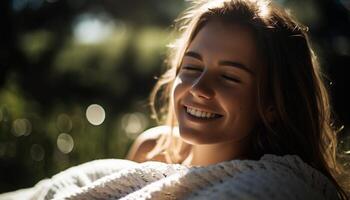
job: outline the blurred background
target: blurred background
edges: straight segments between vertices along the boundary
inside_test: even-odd
[[[166,45],[175,37],[171,32],[171,26],[175,18],[189,3],[182,0],[134,0],[130,1],[112,0],[1,0],[0,5],[0,168],[0,193],[34,185],[39,180],[52,175],[71,166],[95,159],[108,158],[124,158],[135,137],[144,130],[157,124],[150,117],[150,110],[148,106],[148,96],[159,75],[164,71],[163,61],[166,51]],[[339,134],[339,147],[340,158],[346,166],[350,155],[350,135],[349,84],[348,80],[350,64],[350,0],[276,0],[279,4],[290,9],[298,19],[309,27],[312,43],[323,67],[329,76],[328,84],[331,90],[337,124],[345,126]]]

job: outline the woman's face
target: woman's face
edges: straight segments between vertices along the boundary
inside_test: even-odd
[[[228,25],[215,20],[207,23],[198,33],[190,44],[183,58],[181,66],[175,82],[173,93],[175,113],[179,124],[180,135],[187,142],[191,144],[208,144],[232,142],[237,143],[248,137],[257,119],[256,94],[257,92],[256,87],[255,72],[258,65],[256,46],[251,32],[248,28],[238,25]]]

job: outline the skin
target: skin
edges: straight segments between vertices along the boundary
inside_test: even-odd
[[[226,24],[217,20],[212,20],[207,23],[198,33],[188,47],[178,73],[173,90],[173,96],[175,112],[179,125],[180,136],[185,142],[193,145],[192,154],[185,160],[184,164],[202,166],[239,158],[244,158],[248,157],[250,144],[250,134],[258,118],[256,102],[256,77],[255,72],[259,64],[255,42],[251,31],[247,28],[237,24]],[[220,117],[213,119],[202,119],[191,116],[186,111],[186,107],[189,107],[219,115]]]

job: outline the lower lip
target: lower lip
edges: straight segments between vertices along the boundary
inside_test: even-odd
[[[187,108],[186,107],[182,107],[184,108],[184,112],[187,119],[190,121],[199,123],[210,122],[216,121],[220,119],[221,117],[222,119],[222,116],[213,118],[202,118],[196,117],[192,115],[187,112]]]

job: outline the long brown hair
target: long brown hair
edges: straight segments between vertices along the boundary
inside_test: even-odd
[[[163,117],[160,121],[172,127],[177,125],[172,104],[172,87],[185,51],[189,44],[198,32],[209,20],[218,19],[226,23],[238,23],[251,29],[255,37],[263,67],[259,68],[257,79],[258,97],[256,102],[258,106],[260,119],[254,130],[253,147],[254,157],[258,158],[267,153],[277,155],[296,154],[304,161],[327,176],[337,187],[341,199],[347,199],[346,194],[335,178],[341,169],[336,160],[336,129],[332,125],[330,101],[324,78],[324,74],[311,47],[307,34],[307,28],[300,24],[285,10],[266,0],[197,0],[175,23],[180,37],[169,47],[169,55],[166,61],[168,69],[160,78],[151,95],[151,104],[153,111]],[[156,146],[149,154],[149,158],[161,153],[167,154],[168,162],[179,162],[179,146],[182,142],[170,134],[161,137]],[[272,124],[268,119],[264,111],[267,106],[272,107],[274,115]]]

